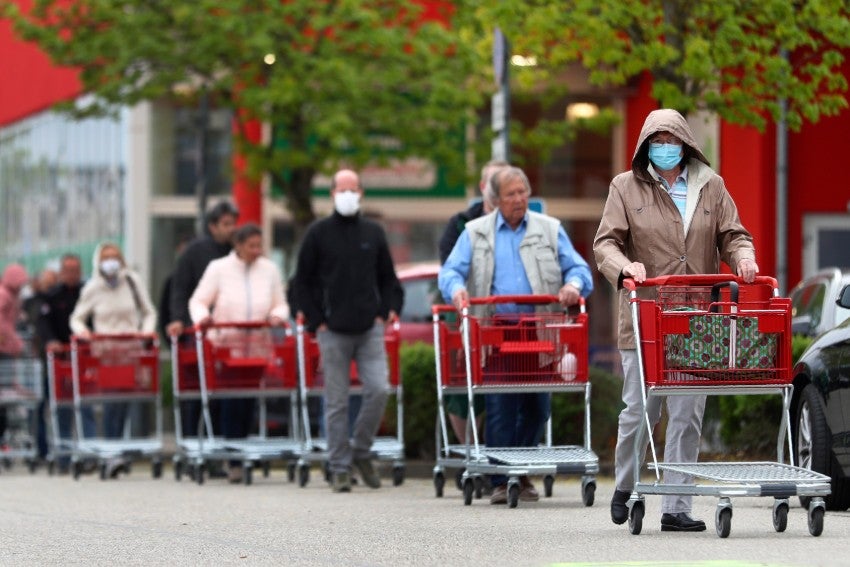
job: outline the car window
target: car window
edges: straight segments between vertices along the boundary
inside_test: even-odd
[[[407,281],[402,283],[404,290],[404,302],[399,319],[403,322],[431,322],[431,307],[434,302],[439,299],[439,292],[437,286],[437,279],[436,278],[420,279]]]
[[[826,285],[822,283],[815,283],[797,290],[792,296],[792,316],[796,317],[809,316],[810,328],[814,329],[819,326],[822,316],[824,301],[827,289]]]

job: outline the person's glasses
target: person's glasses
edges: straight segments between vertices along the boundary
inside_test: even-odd
[[[675,136],[671,135],[657,135],[650,138],[649,141],[652,144],[669,144],[682,145],[682,140]]]

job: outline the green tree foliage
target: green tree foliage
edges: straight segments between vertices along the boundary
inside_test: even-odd
[[[813,122],[847,108],[847,81],[840,69],[850,43],[850,5],[844,0],[763,0],[759,1],[731,0],[696,2],[689,0],[507,0],[480,3],[479,16],[500,26],[512,42],[513,52],[536,57],[538,66],[526,69],[527,82],[549,83],[566,64],[579,63],[589,72],[591,83],[603,87],[628,86],[645,72],[653,76],[652,96],[664,107],[676,108],[685,114],[700,110],[714,112],[730,122],[763,128],[769,118],[776,120],[781,116],[780,99],[787,100],[787,123],[796,130],[807,120]]]
[[[289,210],[294,214],[296,225],[303,228],[314,216],[310,195],[314,173],[332,171],[342,162],[358,168],[392,147],[392,158],[415,156],[430,158],[456,180],[465,172],[463,151],[457,145],[470,109],[480,104],[473,83],[478,66],[475,51],[463,37],[464,1],[428,6],[434,12],[423,18],[423,3],[400,0],[295,0],[260,2],[249,0],[34,0],[26,13],[10,2],[0,14],[12,19],[20,37],[35,42],[59,65],[79,68],[83,89],[95,96],[73,111],[78,115],[102,113],[118,106],[167,97],[195,102],[203,93],[214,105],[235,109],[239,128],[238,149],[246,155],[253,174],[269,173],[276,186],[283,188]],[[250,120],[275,125],[286,144],[253,143],[246,137],[244,127]]]

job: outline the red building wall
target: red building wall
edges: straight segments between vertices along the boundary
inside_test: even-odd
[[[57,102],[72,99],[81,93],[81,86],[75,70],[55,67],[43,52],[33,44],[22,42],[14,34],[11,23],[7,20],[0,19],[0,74],[0,127],[22,119],[32,114],[46,109]]]

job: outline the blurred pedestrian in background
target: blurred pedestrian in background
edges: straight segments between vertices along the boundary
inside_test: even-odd
[[[299,253],[293,294],[306,319],[308,330],[316,333],[325,377],[325,403],[329,466],[333,492],[351,492],[350,471],[352,464],[357,467],[365,484],[378,489],[382,483],[371,461],[371,448],[385,410],[389,388],[387,359],[384,338],[384,324],[402,309],[404,291],[396,275],[383,227],[361,215],[360,208],[363,192],[358,173],[344,168],[333,175],[330,194],[334,202],[334,213],[311,224],[305,236]],[[356,363],[363,390],[362,404],[351,434],[349,419],[349,407],[352,360]]]
[[[193,323],[202,326],[212,323],[266,321],[273,325],[283,325],[288,321],[290,314],[281,273],[275,264],[263,255],[262,231],[256,224],[248,223],[237,229],[233,235],[234,249],[226,256],[210,262],[189,301],[189,308]],[[255,400],[251,398],[221,399],[221,432],[226,439],[243,439],[247,437],[252,427]],[[229,464],[228,479],[235,484],[243,478],[241,461],[233,460]],[[240,333],[237,329],[223,329],[221,333],[211,335],[211,341]],[[260,341],[265,337],[253,329],[248,338],[252,341]]]
[[[87,340],[94,334],[154,333],[156,329],[156,313],[148,292],[139,275],[127,266],[120,248],[117,244],[108,242],[100,245],[95,252],[93,259],[94,271],[91,278],[84,286],[70,319],[70,327],[74,335]],[[127,402],[104,403],[103,426],[104,436],[108,439],[118,439],[122,437],[126,425],[129,407]],[[107,476],[114,477],[127,470],[127,463],[118,457],[107,462]]]
[[[21,264],[11,263],[4,269],[0,283],[0,372],[12,372],[5,365],[22,354],[24,349],[24,342],[18,333],[17,327],[21,316],[21,303],[19,297],[20,291],[27,282],[28,276],[25,268]],[[0,443],[4,442],[7,425],[7,413],[5,407],[0,406]],[[4,377],[0,375],[0,381]]]

